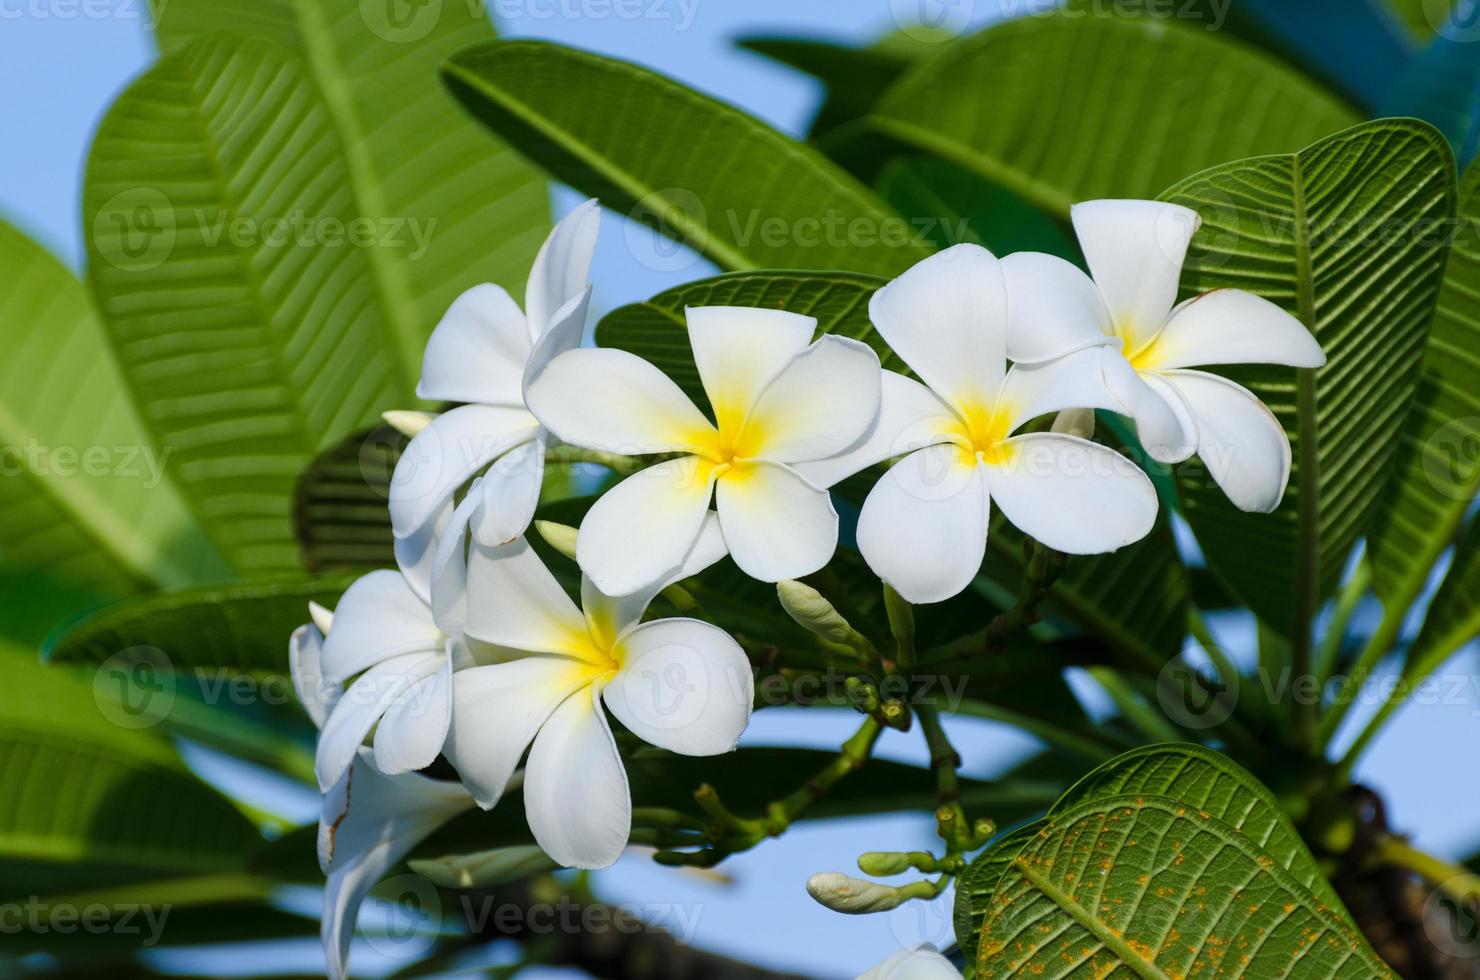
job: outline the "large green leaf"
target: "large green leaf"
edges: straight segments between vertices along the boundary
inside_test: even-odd
[[[387,504],[395,465],[409,440],[395,429],[385,424],[352,434],[317,457],[298,479],[294,497],[294,523],[305,565],[314,573],[335,568],[387,567],[395,565],[392,532]]]
[[[1401,615],[1420,593],[1434,563],[1453,540],[1480,485],[1480,335],[1480,165],[1473,164],[1466,173],[1460,189],[1460,220],[1456,222],[1443,287],[1430,331],[1414,405],[1402,427],[1400,445],[1393,459],[1390,481],[1368,540],[1374,587],[1393,615]],[[1432,603],[1431,616],[1441,612],[1450,600],[1447,596]]]
[[[957,942],[967,963],[974,967],[982,925],[987,913],[992,895],[1017,854],[1043,828],[1043,821],[1038,820],[1018,828],[994,841],[986,851],[968,865],[955,881],[953,912],[953,926]]]
[[[1290,436],[1295,461],[1283,504],[1271,515],[1246,514],[1234,508],[1210,479],[1185,474],[1181,482],[1185,512],[1214,570],[1275,630],[1305,641],[1316,606],[1335,587],[1349,553],[1375,514],[1401,426],[1409,407],[1446,258],[1441,237],[1434,233],[1454,212],[1453,157],[1442,137],[1431,126],[1412,120],[1386,120],[1360,125],[1293,154],[1263,157],[1218,167],[1188,178],[1165,192],[1162,198],[1199,210],[1204,222],[1189,251],[1182,286],[1192,294],[1219,287],[1247,288],[1282,306],[1313,331],[1329,362],[1317,371],[1262,366],[1227,370],[1228,376],[1249,386],[1275,413]]]
[[[869,48],[857,48],[825,41],[802,38],[778,37],[754,37],[737,40],[739,46],[811,75],[826,86],[827,96],[809,127],[808,137],[815,139],[840,125],[865,115],[893,82],[915,59],[918,52],[897,43],[883,43]]]
[[[457,294],[480,282],[492,280],[518,296],[549,222],[548,192],[543,178],[511,149],[499,143],[463,113],[441,85],[436,70],[457,49],[495,38],[482,4],[422,5],[397,18],[392,4],[335,3],[324,0],[153,0],[157,34],[166,53],[199,38],[221,32],[270,39],[301,54],[342,146],[350,191],[358,214],[401,230],[395,242],[381,242],[365,249],[380,307],[398,342],[399,364],[409,385],[415,385],[427,336]]]
[[[1237,42],[1162,21],[1061,15],[1017,18],[963,40],[906,73],[876,106],[872,122],[892,137],[962,165],[1064,218],[1075,201],[1111,197],[1149,198],[1174,181],[1203,168],[1257,154],[1290,151],[1357,121],[1351,110],[1281,65]]]
[[[88,163],[83,200],[91,280],[122,370],[155,445],[170,448],[179,486],[225,556],[241,572],[281,571],[298,566],[289,513],[293,480],[320,448],[413,396],[397,356],[404,341],[386,316],[369,253],[344,236],[357,217],[351,177],[328,110],[298,57],[270,42],[213,38],[167,55],[126,90],[101,123]]]
[[[6,353],[0,366],[0,562],[17,581],[6,587],[5,616],[8,624],[32,610],[10,588],[40,582],[39,591],[78,589],[77,601],[122,595],[146,584],[178,585],[226,571],[186,507],[171,477],[178,462],[151,446],[125,394],[119,372],[82,284],[46,251],[6,223],[0,221],[0,268],[4,268],[5,286],[0,291],[0,333]]]
[[[1480,520],[1472,520],[1467,531],[1455,547],[1454,559],[1428,609],[1419,634],[1409,648],[1406,671],[1409,681],[1416,681],[1438,669],[1454,652],[1480,635]]]
[[[538,42],[496,42],[463,50],[443,68],[450,88],[478,118],[560,180],[688,244],[726,269],[842,269],[885,275],[899,272],[930,253],[918,230],[827,158],[738,110],[637,66],[566,48]]]
[[[192,775],[167,743],[146,729],[128,726],[132,718],[147,722],[147,713],[104,715],[106,677],[99,675],[92,686],[64,669],[42,667],[31,654],[8,646],[0,649],[6,680],[0,691],[0,889],[5,897],[45,894],[80,887],[95,887],[175,873],[188,874],[239,869],[260,840],[254,827],[220,796]]]
[[[1361,936],[1269,792],[1230,760],[1195,745],[1163,745],[1135,750],[1105,764],[1069,789],[1040,823],[1008,836],[979,858],[967,878],[969,911],[960,921],[983,920],[975,956],[978,977],[1038,975],[1048,965],[1062,972],[1066,963],[1096,977],[1118,972],[1151,979],[1201,975],[1370,978],[1391,976]],[[995,879],[990,899],[982,896]]]
[[[100,663],[119,651],[146,646],[161,652],[176,669],[227,667],[243,671],[283,672],[287,663],[287,643],[292,630],[308,621],[308,604],[311,600],[331,608],[355,577],[343,575],[318,579],[269,579],[163,592],[126,600],[106,608],[52,638],[44,653],[53,662]]]

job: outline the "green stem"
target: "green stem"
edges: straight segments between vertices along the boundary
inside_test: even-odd
[[[914,669],[917,659],[915,624],[912,605],[902,597],[887,583],[883,583],[884,603],[892,634],[896,642],[896,663],[900,670],[908,673]]]
[[[1344,680],[1334,702],[1316,732],[1312,747],[1319,748],[1329,746],[1344,719],[1356,701],[1356,694],[1376,666],[1392,649],[1400,634],[1406,614],[1407,605],[1395,605],[1392,610],[1385,611],[1382,621]]]
[[[1182,740],[1183,736],[1167,719],[1149,706],[1126,680],[1115,669],[1105,666],[1092,666],[1086,670],[1100,685],[1115,703],[1122,717],[1147,738],[1155,742],[1173,742]]]
[[[993,618],[986,628],[984,644],[986,652],[996,652],[1011,638],[1036,624],[1040,618],[1039,607],[1048,594],[1064,565],[1067,557],[1050,549],[1030,537],[1024,543],[1026,566],[1016,605],[1011,609]]]
[[[771,836],[779,836],[809,807],[824,796],[840,780],[862,768],[868,760],[881,733],[881,727],[875,719],[869,717],[842,746],[838,755],[815,776],[782,800],[773,803],[768,807],[767,818]]]
[[[1398,837],[1389,836],[1381,839],[1374,845],[1369,859],[1372,864],[1396,867],[1410,871],[1461,902],[1472,902],[1480,898],[1480,876],[1463,867],[1454,865],[1414,848]]]
[[[919,705],[916,711],[930,756],[930,765],[936,775],[937,787],[937,801],[942,805],[952,805],[959,809],[960,789],[958,770],[961,764],[961,758],[953,746],[941,722],[938,709],[932,705]]]
[[[1369,562],[1362,560],[1351,577],[1344,583],[1333,607],[1332,619],[1316,651],[1314,669],[1318,678],[1324,683],[1332,674],[1351,620],[1370,587],[1372,580],[1372,571]]]
[[[546,465],[570,465],[580,463],[585,463],[603,466],[621,475],[629,475],[652,464],[656,459],[623,455],[568,445],[563,445],[546,451]]]

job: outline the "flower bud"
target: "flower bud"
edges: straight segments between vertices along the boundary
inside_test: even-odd
[[[854,631],[849,623],[821,593],[799,581],[785,580],[777,583],[777,594],[782,606],[789,616],[801,626],[828,641],[842,645],[851,645]]]
[[[309,609],[311,620],[320,633],[327,637],[332,625],[333,612],[316,602],[309,601]]]
[[[1051,432],[1070,435],[1086,439],[1091,439],[1095,432],[1096,421],[1094,409],[1073,408],[1060,411],[1056,417],[1051,427]]]
[[[910,854],[901,852],[867,852],[858,856],[857,863],[861,872],[873,876],[887,876],[901,873],[910,869],[912,865]]]
[[[909,898],[894,887],[854,878],[838,872],[817,873],[809,878],[806,887],[812,898],[829,909],[848,914],[861,914],[892,910]]]
[[[394,410],[382,413],[383,420],[389,425],[408,438],[413,438],[426,427],[436,417],[435,413],[404,410]]]
[[[539,847],[532,845],[508,847],[473,853],[409,861],[411,869],[427,878],[440,887],[457,888],[492,887],[559,867]]]
[[[535,528],[544,540],[553,548],[564,556],[573,560],[576,558],[576,544],[578,532],[576,528],[566,525],[537,519],[533,524]]]

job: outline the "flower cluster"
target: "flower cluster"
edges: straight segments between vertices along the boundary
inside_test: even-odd
[[[815,318],[770,308],[688,308],[687,334],[708,411],[653,365],[624,350],[582,347],[600,210],[591,200],[557,225],[532,265],[523,311],[503,289],[485,283],[458,297],[428,341],[418,396],[459,405],[441,414],[395,413],[394,422],[414,435],[398,466],[389,503],[399,571],[372,571],[292,637],[292,668],[300,695],[321,732],[315,765],[325,800],[320,853],[329,881],[323,929],[332,975],[343,976],[355,910],[378,878],[439,824],[471,806],[490,808],[519,785],[531,834],[560,865],[599,869],[617,861],[631,834],[631,794],[607,712],[637,739],[673,752],[704,757],[732,750],[748,723],[754,694],[750,662],[727,633],[695,618],[643,619],[658,592],[728,556],[748,576],[774,583],[817,572],[838,548],[839,520],[829,487],[890,459],[858,515],[857,546],[870,568],[908,602],[929,603],[960,594],[980,571],[993,509],[1033,539],[1064,554],[1107,553],[1139,540],[1154,526],[1159,502],[1148,476],[1123,454],[1092,440],[1095,409],[1129,417],[1147,454],[1168,463],[1198,454],[1236,507],[1269,512],[1281,502],[1290,467],[1290,444],[1274,416],[1246,388],[1192,367],[1257,361],[1315,368],[1325,360],[1309,330],[1273,304],[1240,290],[1217,290],[1176,305],[1182,261],[1198,223],[1193,211],[1152,201],[1098,201],[1075,206],[1072,219],[1093,279],[1065,260],[1027,252],[999,259],[981,247],[961,244],[925,260],[873,294],[868,313],[877,333],[912,374],[886,370],[869,344],[818,332]],[[546,452],[560,444],[623,457],[654,457],[592,505],[574,540],[581,602],[577,604],[525,539],[540,496]],[[460,784],[419,775],[442,755],[453,765]]]

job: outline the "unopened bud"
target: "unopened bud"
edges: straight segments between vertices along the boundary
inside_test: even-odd
[[[437,414],[420,411],[398,410],[382,412],[382,419],[389,425],[408,438],[413,438],[430,424]]]
[[[829,909],[848,914],[862,914],[892,910],[909,898],[894,887],[854,878],[838,872],[817,873],[809,878],[806,887],[812,898]]]
[[[1085,439],[1091,439],[1095,433],[1096,421],[1094,409],[1072,408],[1060,411],[1056,417],[1051,427],[1051,432],[1074,436]]]
[[[327,636],[332,626],[333,612],[316,602],[309,601],[309,609],[311,620],[320,633]]]
[[[408,862],[412,870],[426,877],[439,887],[456,888],[492,887],[545,871],[553,870],[559,866],[537,846],[523,845],[459,855],[454,855]]]
[[[841,645],[851,645],[854,629],[824,596],[814,588],[795,580],[783,580],[777,584],[777,594],[783,608],[791,618],[804,628],[830,642]]]
[[[901,873],[908,870],[912,867],[910,854],[899,852],[867,852],[858,856],[857,863],[861,872],[873,876],[887,876]]]
[[[535,520],[533,525],[545,542],[561,554],[570,559],[574,560],[576,556],[576,544],[578,533],[576,528],[553,522],[541,520]]]
[[[880,709],[880,700],[879,693],[874,684],[858,676],[849,676],[844,683],[845,693],[855,708],[870,715]]]

